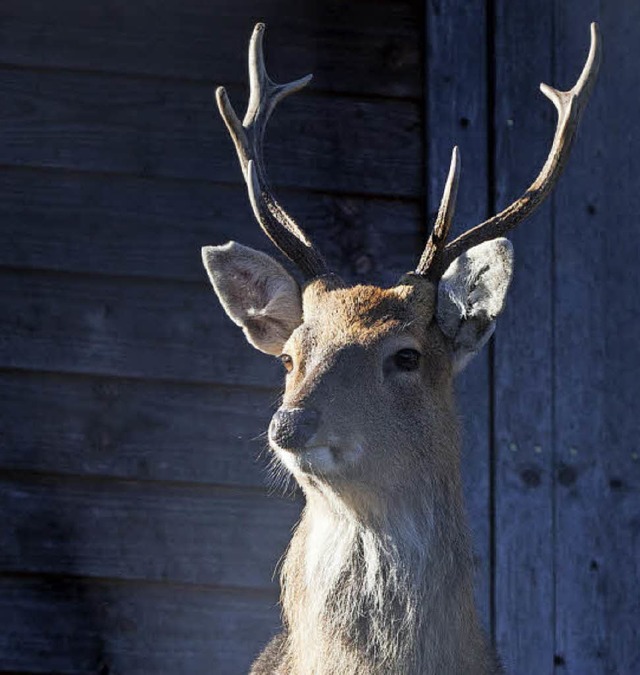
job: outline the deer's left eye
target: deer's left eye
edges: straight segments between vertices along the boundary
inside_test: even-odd
[[[419,368],[421,355],[417,350],[406,348],[408,349],[403,349],[395,353],[392,358],[394,365],[398,370],[407,372],[416,370]]]
[[[279,357],[287,372],[288,373],[292,371],[293,367],[293,360],[291,356],[287,354],[283,354]]]

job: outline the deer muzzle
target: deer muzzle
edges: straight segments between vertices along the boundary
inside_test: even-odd
[[[312,408],[279,408],[273,416],[269,426],[269,440],[280,448],[293,452],[299,452],[304,450],[318,430],[320,419],[320,415],[318,411]]]

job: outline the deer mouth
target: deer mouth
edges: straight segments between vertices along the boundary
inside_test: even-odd
[[[361,448],[347,449],[331,445],[316,445],[294,450],[284,449],[272,443],[274,450],[286,468],[294,474],[298,472],[320,477],[329,476],[340,473],[349,465],[355,462],[362,452]]]

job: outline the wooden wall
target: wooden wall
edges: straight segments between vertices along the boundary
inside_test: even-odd
[[[479,607],[512,674],[632,675],[640,671],[640,447],[638,436],[640,296],[640,129],[640,8],[634,0],[492,0],[415,2],[250,0],[99,0],[4,0],[0,5],[0,393],[0,672],[123,675],[242,673],[278,624],[277,587],[271,575],[299,512],[300,498],[268,493],[263,433],[278,396],[280,366],[251,349],[223,314],[200,267],[199,247],[232,239],[270,251],[252,218],[230,141],[213,107],[213,86],[224,83],[240,109],[246,93],[246,44],[255,20],[267,21],[267,63],[276,80],[315,73],[311,88],[282,104],[268,135],[269,170],[283,202],[304,224],[333,265],[349,280],[389,283],[414,263],[440,195],[452,144],[461,145],[463,171],[457,223],[466,227],[508,203],[527,185],[546,155],[555,122],[553,107],[536,91],[539,80],[569,88],[587,56],[589,20],[599,20],[605,40],[605,63],[565,176],[550,203],[513,237],[518,264],[508,306],[491,347],[460,377],[460,405],[465,424],[465,482],[475,544]]]

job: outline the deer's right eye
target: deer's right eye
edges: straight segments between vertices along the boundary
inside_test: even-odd
[[[293,369],[293,360],[291,356],[287,354],[283,354],[279,357],[287,372],[288,373],[292,371]]]
[[[411,349],[402,349],[393,355],[393,361],[396,368],[398,370],[407,372],[416,370],[419,368],[421,355],[417,350]]]

